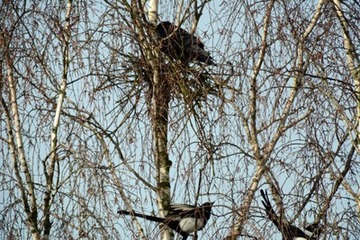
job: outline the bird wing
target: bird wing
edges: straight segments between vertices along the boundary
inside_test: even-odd
[[[213,203],[206,203],[200,206],[197,206],[185,204],[171,204],[169,214],[165,217],[170,221],[174,221],[174,220],[178,221],[178,228],[181,229],[181,232],[188,234],[195,231],[202,230],[206,224],[210,216],[211,212],[211,208]]]
[[[185,30],[181,28],[178,29],[179,38],[182,39],[184,46],[192,46],[190,45],[196,46],[202,49],[204,49],[204,45],[199,39],[199,38],[192,34],[190,34]]]
[[[167,216],[168,217],[181,217],[179,218],[188,217],[193,217],[195,216],[195,212],[198,211],[198,207],[192,205],[184,204],[172,204],[171,203],[169,212]]]
[[[170,205],[170,209],[190,209],[188,210],[193,209],[197,207],[193,205],[185,204],[174,203]]]

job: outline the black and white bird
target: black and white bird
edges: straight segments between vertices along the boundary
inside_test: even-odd
[[[170,209],[168,214],[165,218],[152,216],[134,212],[134,211],[119,210],[118,212],[119,214],[130,215],[143,218],[147,220],[164,224],[175,231],[183,237],[183,240],[186,240],[191,233],[201,230],[204,228],[211,215],[211,209],[214,203],[215,202],[206,202],[200,206],[196,206],[184,204],[171,204]]]
[[[156,32],[161,41],[161,51],[168,55],[171,58],[179,60],[185,63],[192,61],[202,62],[209,65],[216,65],[209,53],[204,49],[204,45],[199,38],[189,33],[185,30],[171,23],[166,21],[158,24],[156,28]]]
[[[266,213],[268,217],[274,224],[282,234],[283,240],[315,240],[319,239],[319,236],[321,232],[320,227],[320,225],[315,223],[308,226],[307,226],[305,230],[301,230],[301,229],[293,225],[289,224],[286,220],[279,217],[274,210],[271,205],[268,195],[267,191],[260,190],[261,195],[263,199],[262,203],[265,209]]]

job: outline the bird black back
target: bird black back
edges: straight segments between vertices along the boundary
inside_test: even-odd
[[[166,21],[167,22],[162,22],[157,25],[156,30],[157,35],[161,41],[161,51],[168,55],[170,58],[179,60],[185,63],[187,63],[193,60],[205,63],[211,65],[216,65],[211,57],[209,52],[205,51],[204,45],[196,36],[189,34],[186,30],[182,29],[171,23]]]

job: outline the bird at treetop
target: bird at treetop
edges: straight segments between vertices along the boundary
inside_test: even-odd
[[[204,63],[208,65],[216,65],[211,56],[209,52],[204,49],[204,45],[199,38],[189,33],[185,30],[169,22],[165,21],[166,22],[161,22],[157,25],[156,30],[157,35],[161,41],[161,51],[167,55],[171,58],[180,60],[183,62],[187,63],[191,61],[196,61]]]

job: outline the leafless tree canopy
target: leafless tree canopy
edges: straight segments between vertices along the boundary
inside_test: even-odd
[[[198,204],[215,201],[212,215],[205,228],[194,234],[193,239],[281,239],[281,233],[266,215],[261,200],[260,189],[268,190],[271,204],[281,219],[302,229],[315,222],[323,226],[321,239],[357,239],[360,234],[360,28],[360,1],[320,0],[239,1],[201,0],[167,1],[92,1],[23,1],[3,0],[0,4],[0,146],[0,239],[180,239],[177,235],[154,223],[116,214],[119,208],[165,217],[171,203]],[[161,51],[161,41],[154,30],[160,21],[170,21],[200,39],[218,66],[171,58]]]

